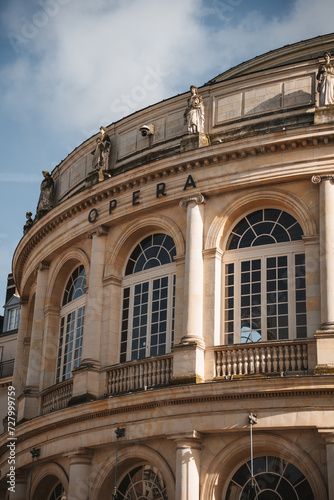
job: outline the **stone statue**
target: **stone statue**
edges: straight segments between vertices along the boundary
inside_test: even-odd
[[[94,155],[93,162],[93,169],[99,169],[99,171],[108,169],[109,155],[111,143],[109,135],[107,133],[107,128],[101,125],[100,130],[101,135],[97,138],[96,143],[96,147],[92,154]]]
[[[204,106],[202,98],[198,93],[198,88],[193,85],[190,88],[191,95],[189,99],[188,98],[187,108],[184,114],[185,119],[185,123],[187,123],[188,129],[188,134],[204,134]]]
[[[318,69],[317,77],[318,83],[317,89],[319,93],[319,106],[334,105],[334,68],[331,62],[331,55],[328,51],[324,55],[325,59],[325,63],[320,65]]]
[[[31,212],[27,212],[26,215],[27,220],[23,228],[23,233],[26,234],[32,226],[33,224],[32,214]]]
[[[38,220],[42,217],[49,211],[53,208],[54,204],[54,182],[51,176],[48,171],[43,171],[42,173],[44,177],[43,182],[42,180],[40,191],[40,195],[37,207],[36,220]]]

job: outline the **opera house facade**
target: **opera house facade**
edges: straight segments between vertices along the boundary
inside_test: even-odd
[[[13,272],[21,307],[13,380],[10,387],[16,399],[15,429],[8,415],[8,430],[1,435],[1,498],[21,500],[226,500],[249,499],[334,500],[334,72],[330,54],[334,52],[334,34],[286,46],[244,63],[187,92],[153,105],[105,127],[78,147],[49,174],[45,171],[36,216],[27,215],[27,225],[13,257]],[[15,449],[15,488],[11,490],[10,443]]]

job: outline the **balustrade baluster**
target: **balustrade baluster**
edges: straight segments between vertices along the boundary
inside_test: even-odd
[[[247,349],[244,349],[243,352],[243,360],[244,374],[247,375],[248,375],[248,354]]]
[[[284,347],[284,368],[286,371],[290,371],[290,352],[289,347],[290,346],[286,345]]]
[[[221,367],[222,359],[222,353],[223,352],[220,351],[216,352],[216,377],[221,377],[222,373],[222,365]]]
[[[290,357],[291,369],[292,371],[296,371],[296,350],[294,345],[290,345]]]
[[[255,371],[254,352],[254,349],[250,348],[249,351],[249,370],[250,374],[253,374]]]
[[[297,368],[299,372],[302,368],[302,357],[301,346],[299,343],[297,346]]]
[[[304,344],[302,346],[302,365],[303,363],[302,369],[304,370],[308,370],[308,359],[307,346],[308,345]]]
[[[232,360],[231,355],[231,351],[229,351],[231,350],[227,351],[227,375],[229,378],[232,374],[232,366],[231,362]]]
[[[273,360],[273,371],[274,373],[278,372],[278,368],[277,355],[277,348],[275,345],[273,348],[272,358]]]
[[[237,354],[235,350],[233,350],[232,353],[232,358],[233,368],[233,372],[232,370],[233,375],[236,375],[237,373]]]
[[[261,368],[261,373],[266,373],[266,351],[264,347],[262,348],[260,348],[260,352]]]
[[[239,375],[243,375],[243,352],[240,348],[238,351],[238,373]]]
[[[283,354],[283,350],[282,346],[279,346],[278,350],[279,366],[279,370],[280,372],[284,371],[284,367]]]
[[[272,361],[271,346],[268,346],[266,349],[266,354],[267,368],[267,372],[268,374],[272,373]]]
[[[259,374],[260,370],[260,360],[259,349],[257,348],[255,348],[255,373],[258,374]]]
[[[226,351],[223,351],[222,354],[222,371],[221,376],[224,377],[227,375],[227,358]]]

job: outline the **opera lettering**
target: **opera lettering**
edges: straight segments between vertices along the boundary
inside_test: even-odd
[[[165,181],[160,183],[156,184],[155,197],[158,198],[167,196],[166,188],[167,188]],[[132,192],[131,200],[132,206],[136,206],[140,204],[140,189]],[[183,191],[185,191],[189,188],[196,188],[196,184],[192,176],[188,175],[187,179],[183,188]],[[88,221],[93,224],[97,219],[99,214],[97,208],[93,208],[88,215]],[[109,214],[112,214],[115,209],[117,208],[118,204],[117,199],[113,198],[109,203]]]

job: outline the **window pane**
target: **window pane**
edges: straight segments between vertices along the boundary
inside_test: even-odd
[[[161,266],[173,262],[176,252],[174,240],[168,235],[157,233],[142,240],[134,249],[128,261],[126,268],[125,275],[128,275]]]

